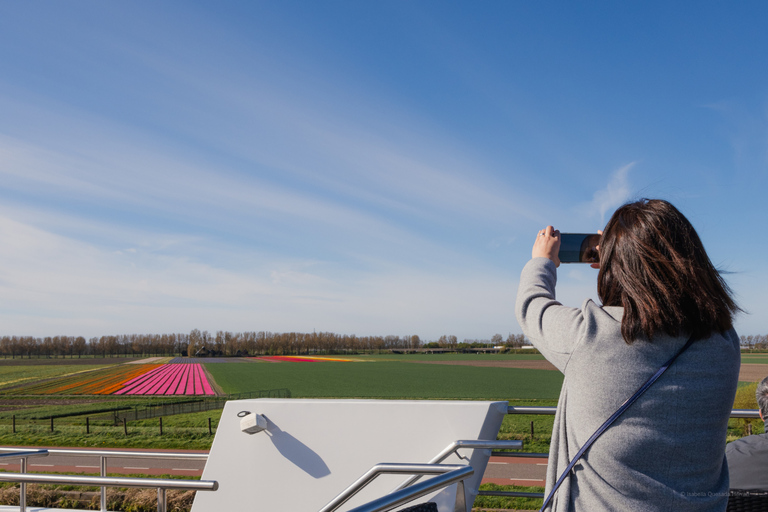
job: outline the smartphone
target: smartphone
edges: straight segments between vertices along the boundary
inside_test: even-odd
[[[591,234],[560,233],[561,242],[558,256],[561,263],[599,263],[599,253],[597,247],[600,243],[601,235],[592,233]]]

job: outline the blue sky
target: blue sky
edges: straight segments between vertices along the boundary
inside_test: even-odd
[[[659,196],[676,204],[697,228],[715,265],[731,272],[727,278],[746,313],[737,318],[739,334],[768,333],[767,209],[768,173],[768,5],[761,2],[439,2],[435,1],[335,2],[64,1],[2,3],[0,16],[0,333],[37,336],[206,331],[327,331],[360,335],[417,334],[425,341],[447,334],[472,339],[521,332],[513,316],[514,292],[537,230],[549,224],[570,233],[599,230],[616,207],[630,199]],[[595,294],[595,271],[573,264],[560,269],[558,298],[573,307]]]

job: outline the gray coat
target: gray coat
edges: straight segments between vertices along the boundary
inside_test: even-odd
[[[730,478],[730,488],[742,490],[757,490],[762,491],[768,489],[768,433],[754,435],[750,435],[729,443],[726,448],[726,455],[728,463]]]
[[[693,343],[654,385],[617,420],[589,449],[557,492],[549,511],[678,511],[725,511],[727,502],[728,472],[724,454],[727,425],[737,385],[740,363],[740,349],[737,334],[732,330]],[[577,451],[603,422],[687,341],[687,336],[676,338],[660,336],[651,342],[639,340],[630,345],[625,343],[620,332],[623,307],[599,307],[591,300],[585,300],[581,308],[565,307],[555,300],[556,266],[548,258],[533,258],[523,269],[516,304],[516,316],[527,337],[565,376],[554,422],[547,474],[547,493]]]

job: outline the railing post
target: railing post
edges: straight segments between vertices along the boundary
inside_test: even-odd
[[[465,488],[464,481],[460,480],[457,484],[457,488],[456,499],[455,503],[454,512],[466,512],[466,503]]]
[[[21,481],[20,486],[20,494],[19,498],[20,504],[20,512],[26,512],[26,483]],[[25,457],[21,459],[20,469],[20,473],[23,474],[27,472],[27,458]]]
[[[162,488],[158,488],[158,503],[157,508],[158,512],[166,512],[166,489]]]
[[[101,485],[100,492],[100,512],[107,512],[107,504],[106,487]],[[107,462],[106,464],[107,457],[103,455],[100,458],[100,476],[105,477],[107,472]]]

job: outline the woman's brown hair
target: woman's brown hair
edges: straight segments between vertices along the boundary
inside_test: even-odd
[[[598,295],[604,306],[620,306],[624,308],[621,331],[625,341],[630,344],[640,336],[651,340],[656,334],[665,333],[671,336],[692,335],[697,339],[706,338],[716,332],[723,333],[732,327],[733,316],[740,309],[732,298],[730,289],[712,264],[693,226],[676,208],[667,201],[644,199],[623,205],[613,214],[603,233],[600,246],[600,269],[598,277]]]

